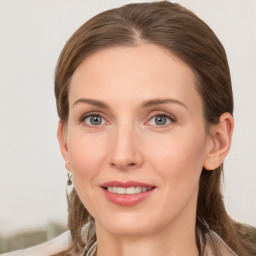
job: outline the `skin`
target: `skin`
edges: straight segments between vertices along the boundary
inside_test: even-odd
[[[195,87],[195,76],[189,67],[170,52],[152,44],[140,44],[135,47],[115,47],[101,50],[86,58],[74,73],[71,81],[69,95],[69,118],[66,126],[60,121],[58,131],[59,142],[63,157],[67,163],[66,167],[72,173],[74,185],[81,200],[96,221],[96,232],[98,241],[97,256],[112,255],[149,255],[187,255],[194,256],[198,255],[195,233],[196,207],[200,175],[203,167],[210,170],[219,166],[223,161],[229,149],[233,127],[232,115],[225,113],[220,117],[220,123],[207,130],[203,114],[202,100]],[[99,185],[112,180],[125,181],[133,180],[157,186],[150,196],[135,206],[128,207],[115,205],[107,200]],[[92,114],[102,117],[102,124],[94,125],[89,121]],[[160,126],[154,118],[160,115],[166,118],[166,124]],[[83,99],[97,100],[106,105],[101,107]],[[153,100],[172,99],[159,105]]]

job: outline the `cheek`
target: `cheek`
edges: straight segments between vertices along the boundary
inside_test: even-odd
[[[158,144],[159,146],[152,149],[148,158],[152,167],[160,178],[160,188],[162,192],[162,199],[160,203],[159,209],[163,209],[167,213],[167,217],[171,216],[175,217],[187,207],[195,207],[195,201],[197,197],[199,181],[203,165],[203,157],[205,145],[203,139],[195,138],[189,139],[189,137],[175,135],[173,138],[163,140],[162,143]],[[157,211],[155,215],[159,214]]]
[[[98,138],[98,139],[93,136],[86,136],[83,134],[78,133],[78,134],[75,133],[70,136],[68,147],[69,155],[71,161],[73,181],[78,195],[83,204],[90,213],[91,215],[95,216],[95,203],[93,203],[97,200],[95,197],[95,187],[97,187],[97,177],[102,169],[102,165],[104,165],[106,152],[107,152],[104,140]]]
[[[187,184],[197,184],[199,178],[202,170],[205,151],[205,138],[202,136],[188,136],[188,132],[183,134],[175,134],[174,136],[170,136],[170,138],[166,138],[159,143],[158,144],[154,143],[153,145],[158,145],[151,148],[148,158],[150,159],[151,164],[155,170],[158,170],[160,176],[163,176],[164,180],[168,180],[168,182],[172,183],[171,187],[183,186]]]
[[[74,181],[76,180],[80,183],[88,182],[92,182],[92,177],[96,175],[100,170],[106,156],[106,152],[107,152],[106,148],[107,144],[106,144],[104,139],[99,136],[86,136],[80,133],[75,133],[70,136],[68,146],[69,155],[72,165],[72,172],[74,177]]]

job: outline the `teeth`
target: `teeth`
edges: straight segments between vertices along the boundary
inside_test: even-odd
[[[147,188],[142,189],[144,188],[139,187],[135,187],[135,193],[139,193],[143,192],[147,191],[145,189]],[[146,191],[144,191],[144,190],[145,190]]]
[[[118,187],[117,190],[117,194],[125,194],[126,190],[124,187]]]
[[[117,194],[126,195],[124,194],[130,195],[139,193],[148,191],[149,189],[150,191],[150,188],[142,187],[130,187],[126,188],[122,187],[107,187],[107,190],[110,192]]]
[[[136,190],[136,188],[134,187],[128,187],[130,188],[126,188],[126,194],[135,194]],[[139,193],[141,192],[136,192]]]
[[[142,192],[146,192],[147,190],[147,188],[143,187],[142,188]]]

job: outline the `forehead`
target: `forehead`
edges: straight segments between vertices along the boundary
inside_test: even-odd
[[[172,97],[184,101],[193,103],[195,97],[200,100],[200,97],[195,89],[195,77],[190,67],[169,51],[161,47],[151,44],[144,44],[134,47],[113,47],[97,51],[85,59],[75,71],[70,84],[70,104],[80,97],[93,98],[105,100],[109,100],[113,103],[115,98],[128,102],[137,98],[140,100],[146,100],[150,98]]]

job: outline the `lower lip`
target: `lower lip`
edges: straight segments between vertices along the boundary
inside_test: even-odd
[[[148,191],[130,195],[122,195],[113,193],[103,188],[102,188],[104,193],[106,197],[110,202],[115,204],[119,206],[124,206],[129,207],[134,206],[146,199],[154,192],[155,188],[152,189]]]

